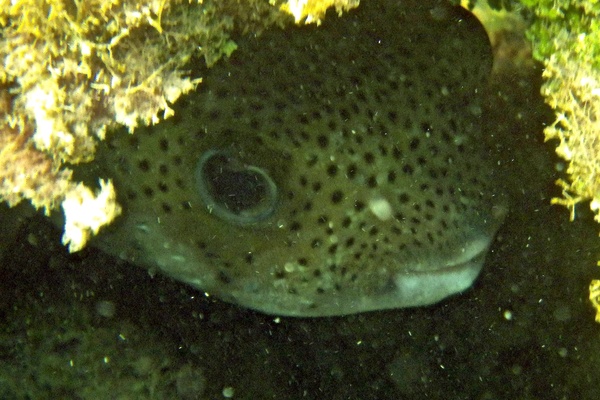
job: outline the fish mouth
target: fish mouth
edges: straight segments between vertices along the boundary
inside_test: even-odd
[[[396,298],[406,306],[412,307],[425,306],[434,304],[450,296],[458,294],[470,288],[478,276],[483,267],[486,256],[494,236],[481,235],[468,242],[451,258],[444,261],[440,260],[436,261],[432,259],[425,263],[419,263],[393,276],[393,285]]]
[[[471,269],[477,266],[480,271],[486,255],[495,237],[497,231],[503,222],[508,212],[508,208],[503,198],[501,201],[492,206],[486,218],[479,219],[483,222],[476,225],[465,234],[462,245],[457,245],[457,249],[443,262],[437,268],[430,266],[423,268],[416,268],[415,272],[423,271],[427,273],[434,271],[440,272],[464,269]]]
[[[487,253],[493,239],[485,236],[476,238],[469,242],[458,251],[456,257],[447,261],[439,270],[441,271],[448,270],[469,268],[474,264],[478,264],[480,269],[481,269],[485,256]]]

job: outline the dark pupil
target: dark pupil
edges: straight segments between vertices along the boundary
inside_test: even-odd
[[[216,156],[207,161],[204,171],[206,180],[210,185],[210,192],[214,200],[221,204],[232,212],[238,214],[244,211],[260,205],[261,201],[266,197],[267,192],[267,188],[261,176],[255,172],[242,169],[244,167],[224,156]]]

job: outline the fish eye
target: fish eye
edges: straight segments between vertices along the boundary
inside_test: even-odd
[[[277,206],[278,191],[276,185],[269,175],[261,168],[247,164],[225,151],[217,150],[208,150],[200,157],[195,172],[197,185],[201,199],[209,211],[216,216],[231,223],[239,225],[247,225],[259,222],[267,218],[273,214]]]

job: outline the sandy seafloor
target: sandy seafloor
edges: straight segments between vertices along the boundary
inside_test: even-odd
[[[483,272],[472,289],[432,307],[366,313],[344,317],[311,319],[277,318],[230,305],[162,276],[151,277],[144,269],[127,264],[90,248],[71,256],[60,244],[60,232],[42,216],[19,220],[19,225],[9,225],[4,214],[3,228],[16,234],[4,251],[0,269],[0,399],[312,399],[600,399],[600,324],[594,323],[594,312],[588,300],[589,280],[600,275],[596,262],[600,257],[599,228],[585,204],[578,207],[575,221],[570,223],[567,209],[550,205],[550,199],[561,193],[554,183],[559,174],[552,144],[543,144],[542,127],[553,119],[539,95],[541,67],[530,70],[512,71],[496,79],[489,109],[484,113],[485,132],[499,139],[494,155],[505,178],[500,184],[510,196],[510,212],[489,254]]]

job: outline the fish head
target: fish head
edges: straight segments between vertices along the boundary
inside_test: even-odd
[[[326,316],[432,304],[470,287],[481,270],[487,252],[506,211],[506,201],[495,192],[494,170],[482,140],[480,99],[492,61],[488,36],[474,17],[462,9],[417,1],[413,7],[366,2],[357,12],[319,26],[271,32],[244,41],[230,59],[207,70],[199,90],[177,103],[175,117],[131,135],[117,132],[99,152],[97,162],[114,181],[124,208],[123,218],[97,242],[106,251],[160,271],[229,302],[273,314],[295,316]]]

